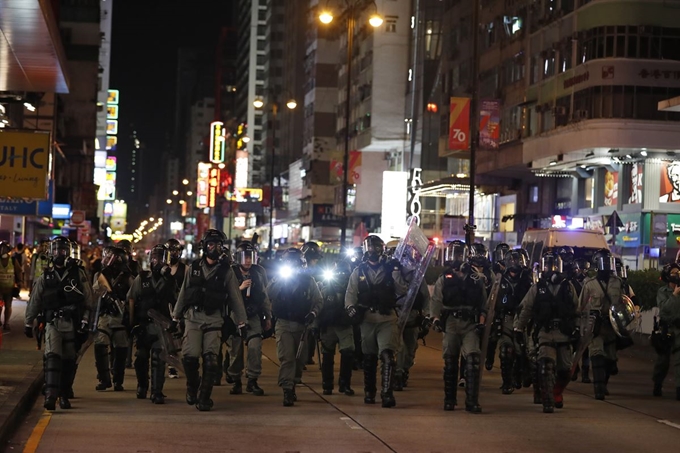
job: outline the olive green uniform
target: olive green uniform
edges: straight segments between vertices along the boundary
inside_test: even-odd
[[[659,384],[659,390],[664,379],[665,379],[672,362],[676,389],[678,399],[680,399],[680,296],[673,295],[673,290],[666,285],[660,288],[657,293],[657,306],[659,309],[659,316],[661,323],[666,325],[669,331],[673,336],[673,341],[670,349],[663,354],[659,354],[654,367],[653,378],[654,382]]]
[[[429,313],[429,309],[430,293],[424,280],[420,287],[418,296],[420,304],[412,309],[406,322],[399,344],[396,361],[396,368],[395,377],[397,386],[394,390],[400,390],[400,387],[405,387],[408,380],[410,368],[414,365],[415,361],[416,352],[418,348],[418,336],[424,313]]]

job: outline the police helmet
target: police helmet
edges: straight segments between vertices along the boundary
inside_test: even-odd
[[[124,266],[128,264],[129,258],[127,253],[123,249],[116,247],[107,247],[104,251],[102,258],[102,267],[106,268],[110,267],[114,269],[120,269]]]
[[[505,258],[505,256],[509,253],[511,249],[509,245],[506,243],[499,243],[495,248],[493,255],[493,259],[494,263],[503,262]]]
[[[205,256],[213,260],[217,260],[223,253],[223,247],[227,240],[224,233],[215,229],[208,229],[203,236],[201,243],[201,248]]]
[[[622,260],[619,258],[615,258],[615,263],[616,273],[620,278],[625,279],[627,278],[627,266],[624,266]]]
[[[480,243],[473,243],[468,256],[468,260],[470,264],[476,267],[486,267],[490,264],[489,257],[489,253],[488,249],[484,244]]]
[[[4,241],[0,241],[0,257],[4,259],[8,258],[10,252],[12,248],[8,242]]]
[[[184,248],[182,244],[178,240],[174,238],[169,238],[164,245],[168,251],[170,256],[170,264],[174,265],[178,263],[181,257]]]
[[[125,239],[118,241],[115,246],[123,250],[130,256],[132,256],[132,245],[130,241],[126,239]]]
[[[300,250],[304,255],[307,262],[314,260],[320,260],[324,257],[319,246],[316,242],[310,242],[305,243]]]
[[[57,266],[63,266],[65,263],[67,258],[71,256],[72,250],[72,245],[71,240],[63,236],[57,236],[51,241],[50,246],[50,255],[54,261]]]
[[[594,253],[591,261],[594,267],[600,272],[606,272],[615,271],[616,267],[615,260],[613,256],[609,250],[605,249],[600,249]]]
[[[374,262],[378,261],[385,251],[385,243],[381,238],[376,235],[368,235],[364,240],[362,249],[367,256],[369,260]]]
[[[556,272],[561,273],[563,270],[562,265],[562,261],[559,255],[552,250],[546,250],[543,254],[541,260],[541,273]]]
[[[149,266],[152,271],[159,271],[165,266],[170,264],[170,259],[171,257],[170,252],[166,246],[162,244],[157,244],[150,250],[148,255],[149,259]]]
[[[446,264],[450,266],[459,267],[467,258],[469,254],[468,248],[464,241],[459,240],[455,240],[447,244],[444,258]]]
[[[528,266],[526,259],[523,254],[516,250],[511,250],[505,255],[504,259],[504,263],[507,270],[514,273],[518,273]]]
[[[306,260],[304,255],[300,249],[294,248],[289,248],[284,252],[282,257],[282,261],[284,265],[288,265],[294,268],[302,268],[306,267]]]
[[[243,241],[238,245],[236,250],[234,254],[234,260],[237,264],[244,265],[248,265],[257,264],[258,260],[258,253],[256,249],[251,242],[247,241]],[[250,260],[250,262],[246,261]]]
[[[671,283],[680,284],[680,264],[677,262],[667,263],[662,269],[661,274],[661,279],[666,283]]]

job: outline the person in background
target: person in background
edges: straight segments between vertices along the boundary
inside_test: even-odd
[[[29,276],[29,289],[31,289],[34,283],[43,273],[49,262],[48,250],[49,248],[49,240],[45,239],[42,239],[31,258]]]
[[[13,259],[15,268],[18,268],[19,276],[17,283],[20,290],[24,280],[24,269],[23,269],[25,258],[24,251],[25,247],[23,243],[18,243],[16,246],[15,252],[13,253],[12,258]],[[19,297],[16,291],[15,292],[15,297]]]
[[[16,285],[20,279],[20,272],[16,263],[10,256],[11,247],[8,243],[4,241],[0,243],[0,297],[4,303],[4,319],[1,324],[4,331],[10,331],[10,322],[12,310],[13,291],[14,293]],[[3,310],[0,306],[0,315],[2,315]]]

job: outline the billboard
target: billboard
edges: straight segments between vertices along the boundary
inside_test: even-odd
[[[199,162],[198,165],[197,177],[196,200],[196,208],[204,208],[208,207],[208,201],[209,191],[208,182],[211,165],[203,162]]]
[[[449,133],[449,150],[467,150],[469,147],[470,123],[470,98],[461,98],[451,97],[450,102]]]
[[[481,100],[479,134],[480,147],[484,149],[494,150],[499,148],[500,128],[500,100]]]
[[[48,184],[50,177],[51,150],[49,133],[14,131],[0,132],[0,197],[43,200],[48,198]]]
[[[107,135],[117,135],[118,131],[118,121],[116,120],[107,120],[107,126],[106,131]]]
[[[0,199],[0,214],[21,215],[34,215],[44,217],[49,217],[52,215],[53,197],[53,190],[54,182],[50,181],[47,200],[41,201],[30,201],[6,200]]]
[[[248,152],[244,150],[236,150],[236,157],[234,186],[237,188],[243,188],[247,187],[248,183]]]
[[[218,164],[225,162],[226,148],[226,142],[224,124],[220,121],[215,121],[210,124],[210,162]]]
[[[361,151],[350,151],[349,156],[348,185],[351,185],[360,183],[362,157]],[[344,173],[344,167],[343,162],[344,156],[344,152],[334,152],[331,158],[330,167],[330,174],[331,184],[338,184],[343,182]]]
[[[618,172],[614,172],[607,170],[605,174],[604,195],[604,202],[605,206],[616,206],[618,201]]]
[[[117,105],[111,104],[113,105],[107,105],[107,119],[111,119],[114,120],[118,119],[118,112],[119,106]]]
[[[106,150],[109,151],[115,151],[117,147],[117,137],[115,136],[107,136],[106,139]]]
[[[676,203],[680,202],[680,161],[672,161],[662,163],[661,176],[660,192],[659,203]]]
[[[642,203],[643,169],[644,167],[642,163],[636,163],[631,166],[631,180],[630,193],[628,203],[633,204],[638,203]]]
[[[209,172],[208,189],[208,206],[212,208],[216,206],[216,199],[219,191],[220,173],[219,168],[215,167],[211,167]]]
[[[119,104],[119,90],[109,89],[108,92],[107,100],[107,104]]]

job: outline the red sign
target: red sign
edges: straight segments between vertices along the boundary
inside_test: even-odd
[[[470,98],[457,98],[451,97],[450,102],[449,139],[449,150],[467,150],[469,147],[470,123]]]
[[[85,211],[79,211],[72,211],[70,222],[71,226],[78,226],[82,225],[85,221],[86,214]]]

